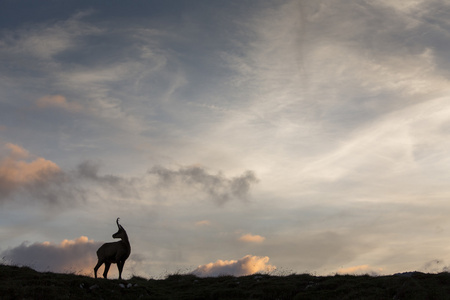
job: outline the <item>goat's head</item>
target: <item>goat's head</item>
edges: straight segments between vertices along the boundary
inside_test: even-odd
[[[118,223],[119,219],[118,217],[116,221],[118,228],[118,232],[117,232],[111,236],[114,238],[119,238],[124,239],[126,236],[126,232],[123,227]]]

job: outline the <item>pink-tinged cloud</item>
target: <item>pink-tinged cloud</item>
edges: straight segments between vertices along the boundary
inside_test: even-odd
[[[23,148],[17,145],[9,143],[8,142],[5,146],[5,148],[9,150],[10,154],[11,157],[19,159],[24,159],[28,157],[29,156],[29,152]]]
[[[337,271],[338,274],[377,274],[384,270],[381,268],[373,268],[368,265],[357,265],[359,266],[354,266],[346,268],[342,268]]]
[[[155,185],[149,184],[151,177],[156,173],[150,172],[143,177],[126,177],[111,175],[102,175],[98,164],[89,161],[81,162],[75,170],[62,170],[53,162],[33,155],[18,145],[6,144],[0,151],[0,204],[4,201],[32,201],[36,203],[40,202],[55,207],[66,207],[85,203],[93,193],[100,190],[113,197],[118,196],[125,198],[141,198],[141,193],[145,193],[156,188],[160,191],[173,191],[173,181],[179,181],[179,185],[194,186],[200,187],[194,191],[205,194],[219,205],[234,198],[245,200],[249,192],[250,184],[256,180],[253,173],[249,171],[238,177],[228,178],[220,174],[216,175],[210,175],[204,169],[198,168],[183,170],[179,172],[161,172],[157,174],[165,185],[159,182]],[[197,225],[208,225],[206,221]],[[157,170],[167,170],[161,167]]]
[[[265,237],[259,235],[245,234],[240,237],[239,240],[243,242],[258,243],[262,243],[265,239]]]
[[[203,221],[199,221],[194,224],[197,226],[207,226],[211,225],[211,222],[208,220],[201,220]]]
[[[5,149],[7,153],[4,155],[0,156],[0,193],[5,197],[15,190],[27,185],[33,185],[42,184],[61,171],[59,167],[54,163],[43,158],[36,158],[31,161],[26,161],[30,156],[29,152],[18,145],[10,144],[6,144]]]
[[[71,112],[78,112],[82,110],[82,106],[77,103],[73,102],[69,102],[64,96],[60,95],[49,95],[40,98],[36,101],[36,105],[40,108],[53,107],[65,110]]]
[[[60,244],[56,244],[48,242],[36,243],[30,244],[24,243],[17,247],[9,249],[1,253],[1,257],[8,263],[16,265],[23,265],[28,266],[38,271],[47,271],[63,273],[73,273],[87,275],[93,275],[93,268],[96,263],[96,252],[101,244],[88,239],[85,235],[73,240],[63,240]]]
[[[237,276],[244,276],[253,274],[258,273],[264,273],[273,271],[277,268],[275,266],[268,264],[269,258],[268,256],[263,257],[257,256],[248,255],[238,260],[217,260],[216,262],[203,265],[200,266],[195,270],[191,273],[200,277],[214,277],[226,275]]]

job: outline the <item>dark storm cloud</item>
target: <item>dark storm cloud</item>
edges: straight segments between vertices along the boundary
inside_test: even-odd
[[[215,175],[209,173],[203,168],[195,166],[185,167],[175,171],[160,166],[156,166],[148,172],[155,175],[159,178],[159,183],[164,187],[168,187],[180,183],[198,188],[209,196],[214,201],[219,204],[223,204],[231,199],[246,200],[248,196],[251,185],[257,183],[258,181],[253,171],[246,171],[241,175],[236,177],[226,178],[223,174],[219,173]]]

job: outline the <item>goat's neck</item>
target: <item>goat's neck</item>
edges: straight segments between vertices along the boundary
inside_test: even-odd
[[[127,234],[125,233],[123,237],[122,236],[121,241],[125,243],[129,248],[131,248],[130,245],[130,244]]]

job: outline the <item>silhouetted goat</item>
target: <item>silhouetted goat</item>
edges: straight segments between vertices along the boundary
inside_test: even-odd
[[[107,274],[109,270],[111,263],[116,263],[118,267],[119,273],[119,279],[122,279],[121,276],[124,265],[126,260],[129,256],[131,252],[131,248],[126,231],[119,223],[119,217],[116,221],[118,228],[118,232],[112,235],[113,238],[120,238],[122,241],[107,243],[103,244],[97,251],[98,261],[94,269],[95,278],[97,278],[97,270],[104,262],[105,266],[103,276],[105,278],[107,278]]]

